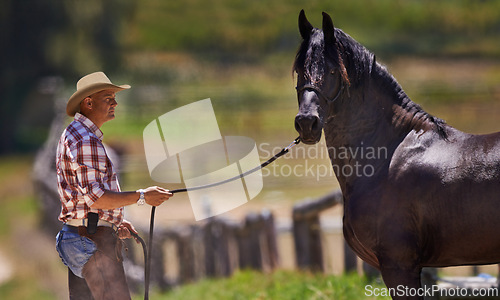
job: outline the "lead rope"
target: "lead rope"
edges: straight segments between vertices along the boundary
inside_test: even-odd
[[[297,137],[291,144],[284,148],[279,152],[268,160],[260,165],[239,175],[230,178],[225,180],[210,184],[186,188],[176,189],[170,191],[172,194],[191,191],[209,188],[227,183],[244,177],[256,171],[265,167],[273,162],[280,157],[288,153],[291,148],[300,143],[300,137]],[[145,286],[144,299],[147,300],[149,299],[149,291],[150,275],[151,261],[153,238],[154,222],[156,206],[152,206],[150,219],[149,240],[148,239],[147,254],[146,251],[146,246],[144,240],[136,234],[132,233],[133,236],[142,244],[145,257]]]

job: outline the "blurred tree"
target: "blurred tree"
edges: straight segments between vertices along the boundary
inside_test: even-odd
[[[64,0],[48,0],[44,1],[30,0],[1,0],[0,6],[0,154],[21,150],[25,146],[31,143],[23,140],[31,138],[27,132],[40,133],[35,127],[39,127],[40,123],[25,124],[30,121],[22,117],[26,108],[39,101],[34,91],[38,82],[46,76],[64,76],[73,82],[82,74],[98,70],[111,72],[120,66],[121,30],[133,11],[136,0],[90,0],[86,1]],[[53,116],[49,115],[44,118],[47,128]],[[53,103],[44,103],[52,107]]]

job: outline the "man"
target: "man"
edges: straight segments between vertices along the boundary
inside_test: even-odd
[[[99,129],[104,123],[115,118],[115,108],[117,104],[114,93],[130,88],[129,85],[114,86],[104,73],[97,72],[82,77],[77,83],[77,90],[68,100],[66,111],[69,116],[74,116],[74,120],[63,133],[58,144],[56,160],[58,187],[62,209],[59,218],[64,224],[62,230],[58,233],[56,248],[63,262],[68,268],[68,278],[70,299],[131,299],[124,272],[121,254],[121,239],[130,238],[132,232],[137,233],[131,223],[123,219],[123,206],[134,204],[141,205],[145,203],[156,207],[173,196],[168,190],[158,187],[149,187],[144,190],[121,192],[115,169],[102,143],[103,132]]]

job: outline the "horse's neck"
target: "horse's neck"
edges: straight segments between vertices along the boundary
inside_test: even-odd
[[[391,139],[379,135],[387,131],[380,127],[381,121],[375,117],[374,119],[364,119],[354,120],[344,123],[339,120],[333,124],[328,124],[324,128],[326,141],[332,166],[344,194],[348,198],[352,191],[358,187],[358,184],[382,175],[387,167],[388,161],[394,151]]]
[[[427,119],[429,115],[422,110],[419,106],[411,101],[391,76],[381,77],[379,73],[370,83],[365,85],[363,90],[351,91],[351,99],[346,100],[357,104],[356,107],[347,107],[348,111],[336,114],[325,125],[324,130],[331,161],[335,172],[344,192],[347,187],[355,188],[357,182],[365,182],[373,179],[378,180],[386,174],[394,151],[407,134],[412,130],[429,129],[431,125]]]
[[[329,154],[332,166],[343,191],[347,197],[350,193],[349,189],[355,189],[358,183],[367,181],[384,176],[387,172],[390,160],[397,146],[401,140],[398,136],[391,132],[391,129],[379,119],[364,119],[341,127],[333,126],[325,127],[325,135]]]

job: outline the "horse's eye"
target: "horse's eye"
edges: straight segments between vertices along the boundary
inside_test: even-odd
[[[335,69],[332,69],[330,72],[331,75],[334,75],[335,73]]]

